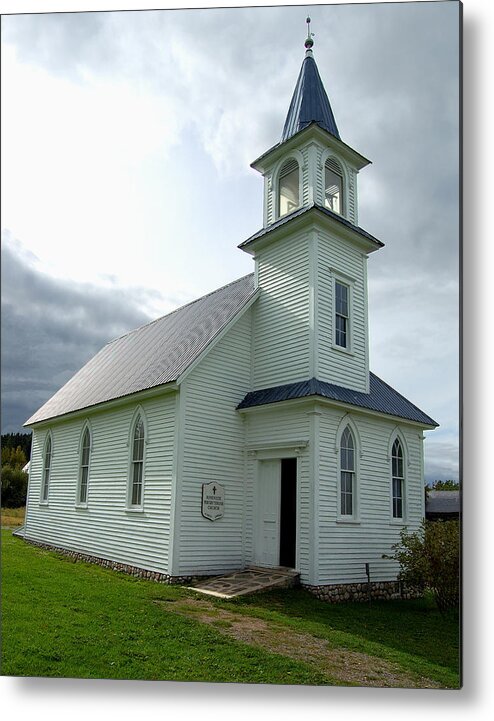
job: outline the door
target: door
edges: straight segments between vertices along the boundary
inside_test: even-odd
[[[271,567],[284,566],[295,569],[296,563],[296,534],[297,458],[292,458],[259,461],[259,468],[257,502],[257,512],[258,524],[255,562],[259,565]]]
[[[258,506],[258,537],[256,561],[260,566],[279,566],[279,560],[280,493],[281,471],[281,465],[279,460],[266,460],[259,463]]]

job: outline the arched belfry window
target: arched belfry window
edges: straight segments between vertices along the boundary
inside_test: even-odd
[[[138,507],[142,506],[143,492],[143,475],[144,457],[145,427],[141,415],[138,415],[135,421],[132,439],[131,470],[130,507]]]
[[[349,517],[354,515],[355,511],[355,441],[351,430],[348,425],[342,433],[340,444],[340,515]]]
[[[404,517],[404,471],[403,450],[399,439],[397,437],[393,443],[391,456],[392,464],[392,512],[393,518],[400,519]]]
[[[343,214],[343,172],[338,162],[333,158],[327,158],[325,165],[325,200],[324,198],[325,207],[338,214]]]
[[[41,493],[41,502],[47,502],[48,500],[52,459],[52,438],[50,433],[49,433],[46,440],[44,449],[43,466],[42,486]]]
[[[296,159],[290,158],[285,162],[280,171],[278,184],[279,192],[278,202],[279,206],[279,217],[285,216],[300,206],[299,169],[299,165]]]

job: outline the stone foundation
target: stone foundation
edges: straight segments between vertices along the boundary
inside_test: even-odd
[[[321,600],[330,603],[338,603],[350,601],[364,602],[369,600],[369,595],[372,600],[384,600],[407,599],[416,598],[422,596],[421,592],[416,589],[408,588],[398,581],[384,581],[382,582],[372,582],[369,584],[366,582],[349,584],[329,585],[309,585],[303,584],[304,588]]]
[[[207,577],[183,576],[171,576],[168,574],[148,570],[138,567],[71,550],[66,549],[24,537],[24,540],[34,546],[61,554],[75,562],[80,561],[97,565],[140,578],[166,584],[189,584],[199,579],[203,580]]]

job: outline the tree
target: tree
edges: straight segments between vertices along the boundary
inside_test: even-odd
[[[436,480],[432,485],[432,490],[443,491],[455,491],[460,490],[460,485],[458,481],[450,480]]]
[[[27,462],[25,453],[21,446],[13,447],[6,446],[2,447],[1,460],[2,464],[1,471],[1,499],[3,507],[17,508],[26,505],[28,474],[22,470]]]
[[[2,506],[5,508],[17,508],[25,506],[26,502],[28,478],[28,474],[24,472],[19,468],[15,468],[9,465],[3,465],[1,471],[1,492]]]
[[[423,590],[430,589],[441,612],[458,607],[459,597],[460,575],[459,571],[460,553],[460,539],[459,524],[457,520],[431,522],[424,520],[420,529],[415,532],[409,532],[407,528],[403,529],[400,535],[400,542],[392,546],[394,553],[388,557],[397,561],[400,565],[399,579],[403,581],[408,585]]]

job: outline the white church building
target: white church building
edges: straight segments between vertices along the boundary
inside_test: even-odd
[[[424,517],[423,431],[437,427],[437,423],[369,370],[367,258],[384,244],[358,226],[357,175],[370,161],[342,141],[314,59],[310,36],[280,141],[251,164],[264,178],[264,226],[238,247],[253,257],[255,271],[108,344],[27,421],[33,436],[24,539],[104,564],[171,583],[255,566],[292,568],[299,572],[301,583],[316,592],[367,582],[366,563],[374,583],[395,583],[398,567],[386,558],[404,526],[416,530]]]

